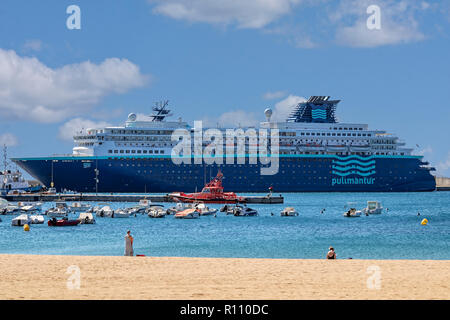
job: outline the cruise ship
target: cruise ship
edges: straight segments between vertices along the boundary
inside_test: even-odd
[[[202,131],[179,118],[176,122],[167,120],[171,115],[167,101],[157,103],[153,109],[154,113],[144,120],[131,113],[124,125],[82,130],[74,136],[74,146],[72,154],[40,157],[16,158],[12,160],[45,186],[82,192],[147,193],[193,192],[200,189],[220,170],[224,175],[223,184],[226,191],[243,192],[267,192],[269,188],[275,192],[401,192],[434,191],[436,187],[432,167],[396,136],[381,130],[369,129],[368,124],[338,123],[335,111],[340,100],[333,100],[328,96],[313,96],[295,106],[287,119],[281,122],[271,121],[272,109],[265,109],[266,120],[257,128],[239,128],[245,133],[261,130],[256,139],[248,138],[221,141],[224,152],[214,151],[212,161],[195,154],[181,153],[178,158],[173,156],[173,150],[180,146],[182,138],[174,138],[175,132],[184,131],[190,135],[183,145],[198,149],[198,137],[202,138]],[[255,151],[272,162],[254,161]],[[211,142],[201,140],[200,146],[204,151]],[[214,128],[225,135],[227,128]],[[262,169],[270,167],[270,173],[262,174]],[[267,152],[262,152],[260,147],[267,145]],[[260,135],[265,129],[268,135]],[[244,146],[240,145],[238,141],[244,141]]]

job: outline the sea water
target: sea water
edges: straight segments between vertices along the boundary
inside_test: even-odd
[[[253,204],[248,206],[260,212],[258,217],[235,217],[217,211],[217,217],[205,216],[191,220],[175,219],[173,215],[160,219],[152,219],[145,215],[119,219],[95,217],[97,224],[72,227],[47,227],[47,217],[44,225],[31,225],[31,230],[27,233],[20,227],[11,227],[12,216],[0,216],[0,253],[24,254],[87,255],[107,255],[116,256],[124,254],[126,230],[130,230],[134,240],[134,253],[149,256],[274,258],[324,258],[330,246],[334,246],[338,259],[450,259],[450,192],[433,192],[429,193],[284,193],[285,203],[274,205]],[[364,209],[368,200],[379,200],[384,207],[383,214],[349,218],[343,217],[347,203],[352,202],[357,209]],[[300,212],[298,217],[280,217],[280,211],[289,206]],[[112,209],[131,207],[133,203],[110,203]],[[209,203],[208,206],[219,209],[222,205]],[[44,203],[43,210],[51,207],[54,203]],[[420,225],[423,218],[428,219],[428,225]],[[165,203],[165,209],[174,205]],[[78,217],[72,213],[71,218]]]

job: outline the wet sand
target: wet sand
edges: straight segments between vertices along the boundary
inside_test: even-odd
[[[0,255],[0,299],[199,299],[382,299],[450,299],[450,261],[378,260],[312,260],[212,258],[140,257],[23,255]],[[77,270],[79,270],[79,289],[77,289]]]

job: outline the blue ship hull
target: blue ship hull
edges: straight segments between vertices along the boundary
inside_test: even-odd
[[[53,157],[12,159],[16,163],[44,185],[50,188],[52,181],[57,190],[67,189],[82,192],[147,193],[167,193],[179,191],[190,192],[201,190],[205,183],[216,175],[219,167],[224,175],[224,191],[245,192],[266,192],[271,185],[275,192],[405,192],[432,191],[436,189],[435,179],[428,168],[421,167],[423,163],[420,156],[372,156],[368,157],[352,156],[342,157],[330,155],[280,155],[278,173],[273,175],[260,175],[261,164],[243,164],[205,165],[185,164],[175,165],[169,157],[160,156],[134,157]],[[98,183],[96,183],[96,173],[94,169],[98,169]]]

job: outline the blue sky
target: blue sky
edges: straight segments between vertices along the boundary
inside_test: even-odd
[[[328,95],[341,100],[337,113],[341,122],[368,123],[370,128],[383,129],[396,134],[421,153],[437,168],[440,175],[450,176],[450,107],[450,5],[448,1],[334,0],[221,0],[188,0],[80,1],[46,0],[40,1],[4,0],[0,6],[0,142],[9,144],[9,156],[33,156],[72,152],[71,132],[79,127],[123,123],[128,113],[150,114],[154,101],[169,99],[174,115],[189,121],[203,120],[212,125],[218,122],[225,126],[254,124],[264,119],[263,110],[270,105],[280,120],[298,99],[314,95]],[[66,25],[68,6],[74,4],[81,8],[81,29],[69,30]],[[370,15],[366,11],[371,4],[379,6],[381,15],[380,30],[368,30],[366,22]]]

